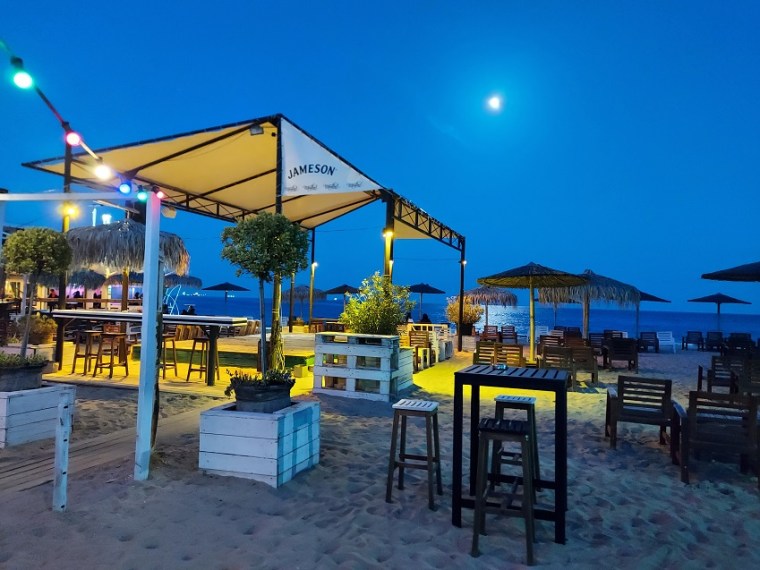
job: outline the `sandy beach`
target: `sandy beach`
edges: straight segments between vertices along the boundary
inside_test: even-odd
[[[451,526],[452,374],[470,363],[471,354],[462,353],[416,375],[413,396],[440,401],[444,491],[435,512],[427,510],[425,473],[410,472],[405,490],[394,489],[392,504],[385,503],[385,483],[392,416],[390,404],[321,396],[321,463],[277,490],[250,480],[205,475],[198,470],[198,428],[158,446],[148,482],[132,480],[133,457],[79,473],[70,477],[68,510],[61,514],[50,510],[52,485],[48,484],[9,496],[0,510],[0,567],[10,569],[47,568],[221,568],[486,568],[523,567],[525,560],[523,521],[490,515],[479,559],[469,557],[473,513],[465,508],[462,528]],[[598,388],[569,393],[569,503],[566,545],[555,544],[552,523],[537,523],[536,564],[542,568],[595,568],[607,564],[622,568],[700,568],[749,567],[760,563],[757,478],[739,473],[738,462],[697,461],[690,486],[682,484],[655,427],[621,423],[617,450],[611,450],[603,432],[606,389],[624,371],[602,372]],[[74,438],[85,439],[134,425],[136,391],[79,386]],[[641,354],[639,375],[674,379],[674,397],[683,404],[690,389],[695,389],[697,366],[709,362],[709,353],[679,352],[675,354]],[[539,395],[537,412],[542,469],[551,470],[554,424],[551,398]],[[220,401],[210,396],[162,394],[162,416],[213,406]],[[53,448],[50,441],[0,450],[0,464],[35,456]],[[483,390],[481,414],[492,414],[491,398],[499,391]],[[422,442],[422,431],[418,425],[410,428],[411,441]],[[318,397],[302,393],[298,399]]]

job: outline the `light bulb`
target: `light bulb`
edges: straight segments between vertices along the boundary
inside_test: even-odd
[[[102,162],[96,166],[95,170],[95,174],[98,179],[103,180],[107,180],[113,177],[114,174],[111,168],[104,164]]]

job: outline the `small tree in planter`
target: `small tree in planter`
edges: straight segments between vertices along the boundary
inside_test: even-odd
[[[63,233],[47,228],[29,228],[13,233],[7,238],[3,253],[7,270],[16,273],[29,275],[29,286],[31,291],[30,306],[34,304],[36,291],[40,276],[44,273],[60,274],[66,271],[71,263],[72,251]],[[21,341],[20,356],[25,358],[31,325],[31,319],[27,319]]]
[[[472,329],[474,324],[479,321],[483,314],[484,310],[482,306],[471,303],[466,296],[464,300],[462,324],[459,321],[459,296],[449,298],[446,310],[447,319],[456,324],[458,328],[461,327],[462,333],[467,336],[472,335]]]
[[[228,370],[230,377],[230,383],[225,390],[225,395],[230,396],[234,393],[236,398],[236,407],[238,411],[247,411],[263,413],[270,413],[284,408],[290,405],[290,391],[296,381],[291,375],[289,370],[281,371],[270,369],[260,375],[253,375],[240,371],[232,372]]]
[[[340,319],[352,332],[362,334],[397,335],[398,331],[397,327],[406,321],[406,316],[413,308],[414,302],[409,300],[409,291],[407,287],[393,285],[388,277],[376,273],[363,281],[358,293],[350,298]]]
[[[307,267],[308,238],[306,232],[282,215],[263,212],[255,216],[240,221],[236,226],[225,228],[222,234],[222,258],[238,266],[237,275],[249,274],[259,279],[259,292],[260,312],[262,320],[261,371],[265,374],[267,369],[265,312],[264,305],[264,283],[274,281],[273,296],[271,336],[272,354],[272,369],[280,371],[284,370],[284,357],[280,325],[280,314],[281,296],[280,283],[282,274],[289,275]]]

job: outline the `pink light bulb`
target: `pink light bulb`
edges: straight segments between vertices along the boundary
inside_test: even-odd
[[[79,146],[82,141],[81,135],[74,131],[68,131],[65,136],[66,143],[71,146]]]

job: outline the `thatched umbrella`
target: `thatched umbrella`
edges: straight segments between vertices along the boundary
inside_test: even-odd
[[[67,280],[70,285],[79,286],[83,287],[85,290],[85,296],[88,289],[97,289],[103,286],[106,279],[105,275],[89,269],[83,269],[72,272],[69,276]]]
[[[464,297],[474,304],[483,304],[485,307],[485,324],[488,325],[488,311],[489,305],[512,306],[516,306],[517,302],[517,296],[510,291],[499,287],[487,286],[481,286],[464,292]]]
[[[572,274],[550,268],[531,262],[531,263],[496,274],[478,279],[479,284],[499,287],[520,288],[529,288],[529,337],[530,349],[529,362],[535,362],[535,307],[534,292],[535,288],[572,286],[586,282],[585,277]]]
[[[554,302],[558,300],[562,302],[581,302],[583,307],[583,336],[588,339],[590,306],[591,301],[613,301],[622,306],[628,304],[637,304],[640,300],[640,292],[636,287],[595,273],[587,269],[581,275],[586,278],[586,283],[569,287],[557,288],[547,295],[543,292],[539,292],[539,301],[544,302]]]
[[[121,310],[127,310],[127,295],[130,270],[143,270],[145,239],[145,226],[131,219],[125,219],[114,223],[72,229],[67,232],[66,237],[73,252],[72,265],[76,267],[86,267],[99,264],[114,271],[122,271],[122,297]],[[181,238],[175,234],[160,231],[159,244],[159,256],[165,268],[183,276],[187,271],[189,264],[189,255]]]
[[[300,302],[300,316],[303,317],[303,303],[309,299],[310,289],[309,285],[299,285],[292,288],[292,294],[294,298]],[[319,289],[313,289],[313,300],[321,300],[326,298],[326,293]],[[291,294],[291,290],[289,289],[283,293],[283,296],[288,296]]]
[[[178,275],[174,273],[164,275],[164,287],[184,286],[189,288],[198,289],[202,288],[202,280],[198,278],[187,275]],[[104,279],[103,285],[108,286],[113,285],[117,285],[121,286],[123,281],[123,274],[115,273]],[[136,272],[130,272],[128,278],[128,284],[143,284],[144,274]]]

